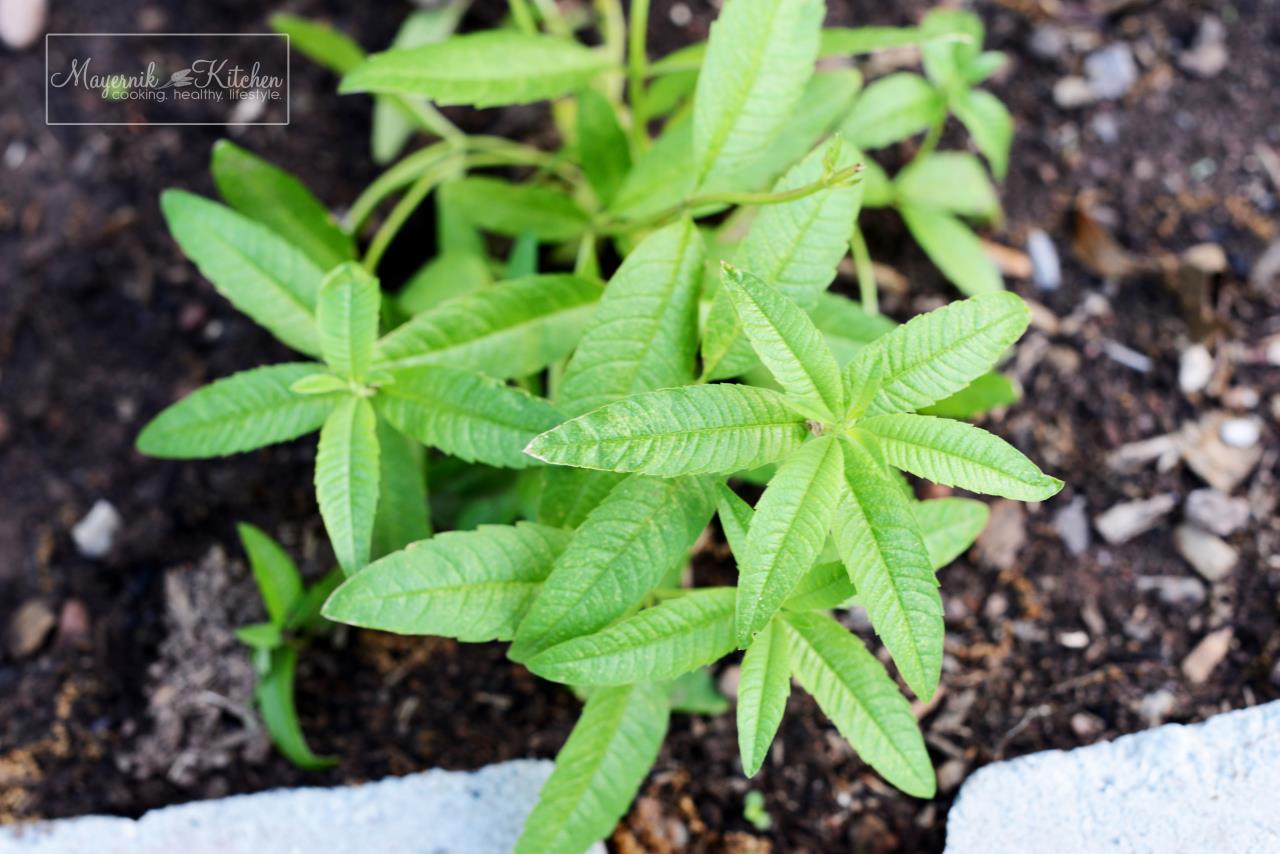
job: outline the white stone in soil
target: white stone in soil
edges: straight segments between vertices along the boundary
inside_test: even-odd
[[[78,551],[85,557],[93,559],[104,557],[111,549],[114,539],[122,524],[120,515],[113,505],[107,501],[99,499],[91,508],[88,514],[73,527],[72,536]]]
[[[947,818],[947,854],[1000,854],[1033,851],[1037,854],[1079,854],[1083,852],[1232,852],[1236,854],[1270,854],[1280,850],[1280,809],[1276,809],[1276,793],[1280,791],[1280,701],[1219,716],[1197,725],[1172,725],[1069,751],[1048,751],[986,766],[968,778]]]
[[[518,760],[488,766],[474,772],[429,771],[357,786],[279,790],[179,805],[149,812],[136,820],[105,816],[92,816],[0,829],[0,849],[8,854],[68,854],[91,851],[95,854],[171,854],[175,852],[216,852],[220,854],[292,854],[348,854],[352,852],[396,852],[400,854],[509,854],[553,764],[545,760]],[[603,854],[602,845],[591,850]]]

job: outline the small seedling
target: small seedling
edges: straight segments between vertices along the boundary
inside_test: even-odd
[[[278,544],[256,527],[242,523],[238,531],[268,616],[268,621],[241,626],[236,632],[237,638],[252,649],[258,683],[255,692],[255,701],[273,743],[294,764],[304,769],[315,770],[331,767],[337,760],[315,755],[308,745],[296,713],[294,679],[298,653],[310,637],[329,624],[320,615],[321,605],[342,580],[341,572],[335,569],[308,588],[295,564]]]

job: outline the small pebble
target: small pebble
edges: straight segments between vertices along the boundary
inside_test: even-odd
[[[56,643],[57,647],[83,646],[87,644],[90,639],[91,631],[91,621],[87,607],[81,600],[73,598],[64,602],[59,614]]]
[[[1218,537],[1196,526],[1183,524],[1178,526],[1174,532],[1174,544],[1180,555],[1203,577],[1211,583],[1219,581],[1227,577],[1235,567],[1238,561],[1238,554],[1234,548]]]
[[[1105,728],[1104,722],[1095,715],[1084,712],[1078,712],[1072,715],[1070,722],[1073,731],[1080,739],[1090,739],[1100,734]]]
[[[1085,509],[1085,499],[1081,496],[1076,496],[1071,502],[1057,511],[1053,517],[1053,526],[1071,555],[1079,556],[1088,550],[1090,543],[1089,525]]]
[[[1049,60],[1055,59],[1061,55],[1065,48],[1066,42],[1062,30],[1053,24],[1044,23],[1036,26],[1031,35],[1029,46],[1032,53],[1039,58]]]
[[[21,50],[29,47],[35,43],[44,31],[47,14],[47,0],[0,0],[0,41],[14,50]]]
[[[1232,418],[1223,422],[1220,428],[1220,436],[1223,442],[1233,447],[1244,449],[1253,448],[1258,442],[1260,438],[1260,425],[1256,418]]]
[[[1222,396],[1222,403],[1229,408],[1239,410],[1252,410],[1257,408],[1261,401],[1261,397],[1257,389],[1247,386],[1235,386],[1226,390]]]
[[[1177,704],[1176,698],[1172,692],[1166,689],[1160,689],[1142,697],[1139,706],[1139,712],[1146,720],[1150,726],[1155,726],[1164,722],[1174,710]]]
[[[1084,68],[1091,89],[1098,97],[1109,100],[1119,99],[1129,91],[1138,79],[1138,69],[1131,49],[1127,43],[1119,42],[1092,53],[1085,59]]]
[[[1205,602],[1206,596],[1205,585],[1195,577],[1160,575],[1158,576],[1140,576],[1135,579],[1135,589],[1140,593],[1155,592],[1162,603],[1172,607],[1197,607]]]
[[[1203,390],[1208,384],[1213,375],[1214,367],[1213,357],[1207,348],[1200,344],[1194,344],[1183,351],[1180,358],[1178,380],[1180,388],[1184,394],[1194,394]]]
[[[8,625],[6,638],[8,650],[11,656],[18,659],[25,658],[35,653],[42,645],[58,621],[48,603],[41,599],[31,599],[21,605],[13,614]]]
[[[1070,649],[1082,649],[1088,646],[1090,638],[1086,632],[1079,630],[1060,632],[1058,635],[1058,642],[1064,647]]]
[[[1224,249],[1217,243],[1200,243],[1186,250],[1182,256],[1183,260],[1200,271],[1210,275],[1218,275],[1224,273],[1229,267],[1229,261]]]
[[[1027,251],[1032,263],[1033,282],[1041,291],[1055,291],[1062,285],[1062,275],[1060,259],[1054,243],[1048,234],[1043,229],[1035,228],[1029,232],[1027,242]]]
[[[1221,537],[1228,536],[1245,526],[1249,522],[1250,510],[1248,501],[1243,498],[1233,497],[1212,488],[1201,488],[1191,491],[1185,500],[1183,511],[1188,521]]]
[[[1094,520],[1095,527],[1110,544],[1117,545],[1123,543],[1155,527],[1176,505],[1176,499],[1173,495],[1165,494],[1148,499],[1125,502],[1113,506]]]
[[[72,528],[72,536],[78,551],[82,556],[93,559],[104,557],[111,549],[114,539],[122,524],[122,519],[114,507],[107,501],[99,499],[92,507],[87,515]]]
[[[1082,107],[1093,103],[1098,100],[1098,95],[1088,81],[1080,77],[1070,76],[1058,80],[1053,86],[1053,97],[1056,104],[1061,108],[1070,109]]]
[[[1119,140],[1119,126],[1114,116],[1109,112],[1099,112],[1090,120],[1090,127],[1101,142],[1110,146]]]
[[[1233,629],[1228,626],[1209,633],[1202,639],[1183,661],[1181,667],[1183,673],[1191,684],[1202,684],[1208,680],[1214,670],[1228,653],[1233,636]]]
[[[1225,44],[1226,30],[1219,18],[1209,14],[1202,21],[1193,47],[1179,56],[1178,63],[1181,68],[1203,78],[1211,78],[1217,76],[1228,64],[1229,54]]]

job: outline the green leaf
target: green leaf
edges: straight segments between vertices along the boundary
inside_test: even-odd
[[[351,388],[351,382],[327,372],[307,375],[290,385],[289,390],[298,395],[318,395],[349,392]]]
[[[868,344],[895,328],[894,322],[882,315],[868,314],[855,302],[847,297],[832,293],[824,293],[819,296],[817,304],[809,313],[815,325],[823,334],[839,364],[846,365]]]
[[[528,103],[566,95],[581,89],[610,64],[606,55],[568,40],[543,35],[518,33],[510,30],[489,30],[452,37],[438,43],[376,54],[343,76],[339,93],[367,92],[398,93],[423,96],[443,105],[467,105],[483,107]]]
[[[395,382],[381,389],[375,400],[379,412],[401,431],[426,444],[468,461],[476,461],[509,468],[524,468],[534,462],[521,452],[533,438],[558,422],[559,417],[545,401],[483,375],[440,365],[425,365],[394,372]]]
[[[942,122],[945,118],[946,102],[942,94],[920,76],[905,72],[898,72],[879,79],[867,86],[840,127],[841,136],[860,148],[867,149],[881,148],[920,133]]]
[[[958,218],[942,211],[902,203],[899,211],[912,236],[942,273],[962,292],[971,296],[1004,290],[1003,280],[995,264],[986,254],[979,239],[969,227]]]
[[[845,253],[851,223],[856,219],[861,197],[860,186],[830,188],[790,202],[766,206],[759,211],[736,255],[736,263],[806,309],[811,308],[836,275],[836,266]],[[714,297],[707,321],[702,350],[705,375],[710,378],[724,378],[741,374],[754,362],[746,342],[741,339],[742,324],[724,287]],[[816,150],[792,169],[774,187],[775,192],[784,192],[812,184],[824,175],[824,161],[838,141]],[[838,168],[854,165],[853,154],[841,148]]]
[[[783,717],[791,686],[789,653],[786,632],[776,616],[754,639],[743,657],[737,695],[737,718],[738,740],[743,771],[748,776],[754,776],[761,768]]]
[[[980,428],[964,422],[929,416],[899,414],[881,416],[860,421],[857,427],[874,435],[889,464],[937,483],[1022,501],[1042,501],[1057,493],[1063,485],[1060,480],[1043,474],[1035,464],[1002,439]]]
[[[478,228],[513,237],[532,234],[544,242],[568,241],[579,237],[588,224],[587,216],[570,197],[554,187],[532,184],[516,184],[492,177],[474,176],[450,182],[449,199],[459,213]]]
[[[649,235],[628,255],[610,281],[593,318],[566,369],[560,387],[559,407],[573,416],[636,393],[684,385],[693,380],[696,351],[698,297],[705,254],[702,237],[687,218]]]
[[[938,8],[930,11],[922,21],[921,31],[931,38],[921,45],[922,62],[927,75],[940,88],[949,93],[961,91],[967,88],[964,71],[977,57],[982,47],[984,36],[984,28],[980,17],[972,12],[961,10]]]
[[[383,419],[378,419],[377,428],[380,468],[379,493],[372,537],[372,556],[377,558],[430,536],[431,530],[423,449],[421,445],[398,431]]]
[[[630,147],[613,106],[606,97],[595,89],[587,88],[577,98],[577,117],[576,126],[579,161],[585,174],[601,204],[607,207],[613,199],[631,167]]]
[[[560,556],[518,631],[510,655],[522,662],[547,649],[575,637],[595,633],[636,606],[670,568],[686,560],[690,548],[705,527],[714,508],[715,494],[710,483],[702,479],[662,479],[634,476],[622,481],[582,522],[565,552]]]
[[[669,123],[648,150],[639,157],[622,183],[610,206],[610,212],[622,220],[641,220],[657,215],[691,194],[695,188],[695,175],[692,162],[693,122],[687,119],[676,119]]]
[[[839,561],[830,561],[817,564],[809,571],[795,588],[784,604],[784,608],[797,611],[812,610],[828,610],[841,607],[856,595],[857,591],[843,563]]]
[[[173,237],[212,285],[238,309],[292,348],[312,357],[320,353],[319,337],[312,313],[323,272],[304,253],[271,230],[215,202],[183,191],[169,190],[161,195],[161,207]]]
[[[839,501],[842,466],[840,443],[833,437],[823,437],[807,443],[783,463],[758,502],[748,532],[745,553],[737,555],[740,572],[735,630],[739,648],[746,648],[755,634],[764,628],[821,553]]]
[[[284,641],[284,636],[280,625],[272,622],[261,622],[238,627],[235,631],[235,635],[238,640],[256,650],[270,651],[280,646]]]
[[[722,714],[729,710],[731,704],[719,691],[715,680],[709,670],[703,667],[682,675],[673,682],[671,688],[671,707],[673,712],[713,716]]]
[[[856,436],[844,440],[846,488],[833,532],[837,547],[870,619],[908,685],[922,700],[931,697],[936,688],[941,669],[944,629],[942,603],[929,554],[922,539],[908,497],[861,438]]]
[[[1029,312],[1020,298],[1006,291],[966,299],[916,317],[883,336],[876,344],[885,353],[885,367],[881,389],[868,409],[868,415],[910,412],[935,403],[961,390],[990,369],[1001,356],[1024,332],[1029,322]]]
[[[829,617],[811,613],[785,615],[784,628],[788,637],[791,666],[797,679],[862,758],[894,786],[915,797],[932,798],[936,792],[936,781],[921,733],[907,701],[883,667],[858,639]]]
[[[353,574],[369,562],[379,486],[379,448],[376,431],[376,416],[372,406],[366,398],[348,397],[336,406],[321,429],[315,468],[315,487],[321,514],[338,562],[347,574]]]
[[[372,362],[374,343],[377,338],[381,297],[377,280],[355,261],[338,266],[325,276],[320,289],[316,307],[316,319],[324,359],[336,374],[354,380],[364,379]]]
[[[862,417],[881,389],[884,381],[885,361],[882,347],[866,347],[855,356],[845,367],[842,373],[842,381],[848,403],[843,419],[843,423],[850,423]]]
[[[149,422],[137,438],[137,449],[150,456],[190,459],[224,456],[290,440],[319,429],[339,398],[335,395],[297,395],[289,388],[303,378],[327,373],[322,365],[311,363],[285,363],[241,372],[199,389],[170,406]]]
[[[375,163],[386,164],[394,160],[418,126],[416,118],[394,97],[375,97],[371,133],[371,153]],[[397,32],[391,46],[397,49],[411,48],[442,41],[453,34],[461,17],[469,4],[469,0],[453,0],[438,8],[416,10],[406,17]]]
[[[248,217],[261,223],[304,252],[320,269],[327,270],[355,256],[354,241],[337,224],[326,208],[296,177],[225,139],[214,143],[212,159],[212,173],[219,192],[231,207]]]
[[[1000,203],[984,168],[975,156],[966,152],[946,151],[934,153],[924,158],[918,158],[896,176],[894,181],[898,197],[904,205],[933,209],[984,220],[997,220],[1001,213]]]
[[[990,372],[980,376],[963,389],[934,404],[920,409],[920,414],[961,419],[969,419],[984,414],[997,407],[1016,403],[1020,398],[1019,390],[1012,380],[1000,373]]]
[[[725,266],[722,275],[722,282],[742,323],[742,327],[760,359],[779,383],[791,394],[820,403],[833,415],[843,409],[843,394],[839,367],[820,333],[805,313],[792,301],[750,273]]]
[[[329,619],[362,627],[403,634],[445,636],[468,642],[512,639],[539,586],[569,542],[571,532],[532,523],[520,523],[513,526],[483,525],[473,531],[442,533],[381,558],[347,580],[330,596],[322,612]]]
[[[862,75],[856,69],[842,69],[834,71],[816,73],[810,78],[799,98],[790,111],[785,128],[757,158],[749,170],[750,177],[742,177],[741,182],[743,186],[754,188],[768,186],[784,172],[810,153],[820,141],[845,115],[851,107],[862,84]],[[761,210],[762,215],[773,206],[768,206]],[[812,183],[816,175],[804,183]]]
[[[241,543],[245,551],[271,623],[276,626],[281,626],[302,595],[303,585],[301,576],[294,562],[278,544],[260,529],[247,523],[238,523],[237,529]]]
[[[984,529],[989,516],[989,509],[986,504],[976,500],[956,497],[949,497],[919,502],[912,506],[918,528],[923,532],[923,539],[935,570],[940,569],[948,564],[970,547]]]
[[[538,437],[526,447],[526,453],[545,462],[599,470],[637,472],[668,477],[690,474],[727,474],[764,465],[788,456],[809,435],[802,418],[794,414],[781,395],[770,390],[738,385],[708,385],[655,391],[629,397],[568,421]]]
[[[442,304],[420,314],[377,342],[375,364],[383,370],[398,370],[432,363],[480,372],[499,379],[535,374],[570,353],[593,315],[602,291],[598,282],[560,274],[535,276],[503,282]]]
[[[720,484],[717,512],[724,534],[732,552],[736,555],[745,555],[747,548],[747,537],[754,511],[747,503],[725,484]]]
[[[658,754],[667,729],[669,709],[666,689],[650,683],[597,690],[590,695],[580,718],[566,742],[514,849],[515,854],[574,854],[585,851],[598,840],[608,835],[632,802]]]
[[[334,568],[305,590],[303,595],[289,616],[285,627],[287,631],[316,630],[328,624],[321,616],[321,609],[330,594],[344,581],[346,576],[340,568]]]
[[[980,90],[968,90],[951,98],[951,109],[972,137],[979,150],[987,159],[997,179],[1003,179],[1007,173],[1010,150],[1014,135],[1014,120],[1008,109],[994,94]]]
[[[294,701],[294,681],[297,652],[292,646],[282,646],[272,651],[269,671],[259,681],[255,689],[255,698],[265,726],[274,744],[292,763],[305,770],[321,770],[336,765],[336,759],[314,755],[307,743],[297,716]]]
[[[784,128],[789,112],[812,74],[825,4],[814,0],[730,0],[712,26],[706,56],[698,81],[694,105],[694,183],[705,190],[736,189],[741,175]]]
[[[734,587],[697,589],[657,605],[593,634],[577,637],[543,651],[528,661],[528,668],[543,678],[577,686],[624,685],[644,681],[668,681],[719,659],[734,649]]]
[[[276,32],[288,35],[290,47],[317,63],[339,74],[346,73],[364,60],[365,52],[355,41],[331,27],[296,16],[284,13],[272,15],[269,22],[271,28]]]
[[[484,259],[480,254],[455,250],[446,250],[437,255],[421,267],[405,285],[396,298],[401,312],[412,316],[432,309],[453,298],[467,296],[491,284],[492,276]]]
[[[559,527],[576,528],[596,506],[626,475],[620,473],[588,470],[556,466],[549,466],[542,470],[543,482],[538,509],[538,519],[543,523]]]

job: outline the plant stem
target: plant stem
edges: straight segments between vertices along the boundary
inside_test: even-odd
[[[859,287],[860,297],[864,311],[872,315],[879,314],[878,305],[878,295],[873,264],[863,234],[855,221],[850,237],[850,244],[854,260]]]
[[[537,32],[536,22],[526,0],[508,0],[508,6],[516,27],[523,33],[532,34]]]
[[[778,192],[732,192],[710,193],[691,197],[645,220],[622,225],[608,222],[602,224],[601,230],[610,233],[647,227],[662,223],[669,219],[687,212],[710,206],[758,206],[783,203],[797,200],[836,186],[848,185],[862,169],[861,164],[856,164],[820,178],[809,184],[790,190]]]
[[[633,157],[640,153],[648,144],[647,125],[648,120],[645,82],[648,66],[646,42],[650,0],[633,0],[629,25],[628,62],[628,95],[631,111],[631,136]]]
[[[461,139],[464,135],[462,131],[432,104],[423,100],[396,95],[390,95],[396,104],[416,121],[423,130],[436,135],[445,140],[454,141]]]
[[[462,151],[452,151],[449,155],[426,168],[392,210],[373,237],[362,259],[362,265],[372,274],[376,274],[377,267],[384,253],[404,223],[435,186],[448,177],[461,165],[453,161],[463,159]]]
[[[934,151],[940,139],[945,123],[945,114],[942,119],[930,127],[917,152],[913,158],[913,162],[926,158]]]
[[[408,155],[386,170],[367,186],[352,204],[346,216],[347,229],[355,234],[380,203],[391,194],[409,185],[427,169],[439,160],[449,156],[454,149],[450,144],[441,142],[425,147]]]

